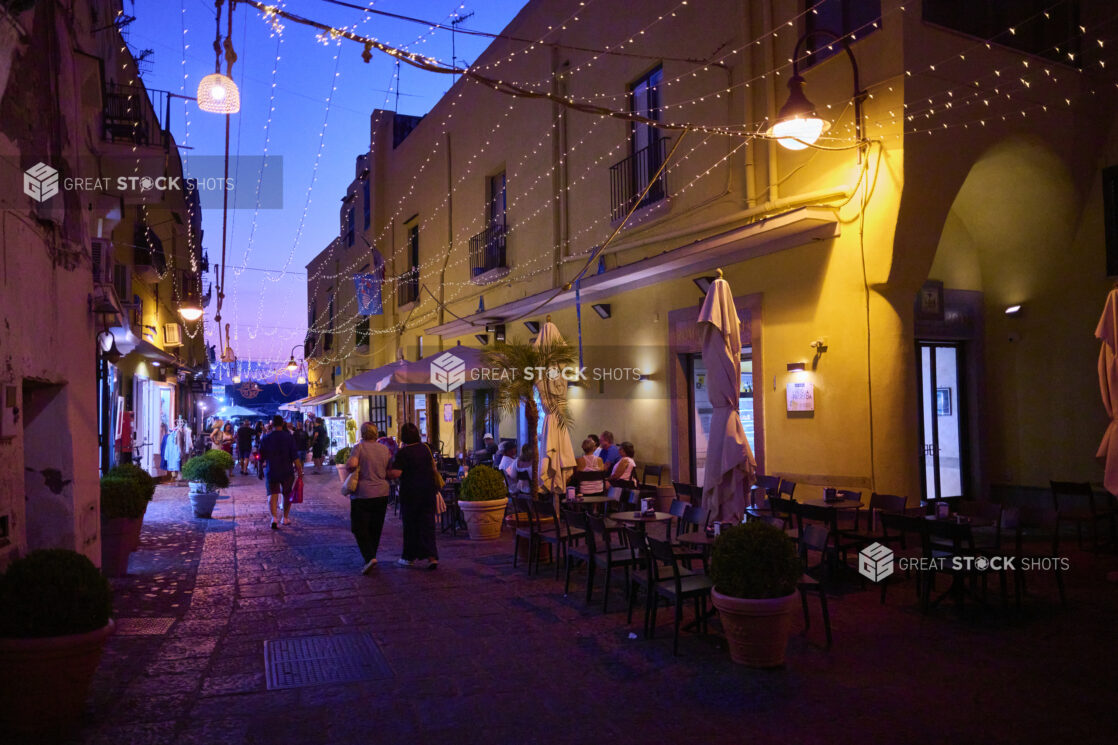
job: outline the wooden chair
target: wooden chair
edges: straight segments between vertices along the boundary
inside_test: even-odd
[[[678,642],[683,613],[683,603],[690,599],[694,602],[696,621],[702,633],[707,633],[707,601],[714,583],[707,575],[682,574],[677,558],[670,543],[646,536],[649,552],[648,570],[652,579],[652,590],[657,598],[662,597],[675,607],[674,621],[673,654],[678,654]],[[654,637],[658,602],[650,603],[650,617],[647,625],[648,637]]]
[[[1075,522],[1077,531],[1078,545],[1083,548],[1083,524],[1089,524],[1093,550],[1098,550],[1100,543],[1098,539],[1098,521],[1108,520],[1110,528],[1110,539],[1112,543],[1118,541],[1116,533],[1116,521],[1118,510],[1115,506],[1114,498],[1107,495],[1096,495],[1090,484],[1085,482],[1072,482],[1050,481],[1054,509],[1059,513],[1061,521]]]

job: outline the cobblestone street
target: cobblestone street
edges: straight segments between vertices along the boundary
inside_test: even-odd
[[[591,608],[583,604],[584,572],[580,572],[567,598],[546,562],[538,576],[512,566],[510,533],[488,544],[440,535],[441,566],[434,572],[399,567],[400,521],[389,512],[377,570],[366,577],[348,525],[348,506],[333,470],[309,478],[307,501],[293,512],[294,526],[270,531],[261,481],[239,475],[209,521],[192,519],[185,487],[161,486],[147,513],[141,548],[132,557],[129,577],[114,581],[119,632],[110,641],[96,679],[81,744],[293,743],[539,743],[888,742],[1112,742],[1116,589],[1101,580],[1115,558],[1075,554],[1067,610],[1059,608],[1054,591],[1039,580],[1024,612],[1005,617],[998,607],[961,619],[947,608],[925,617],[915,607],[911,582],[894,586],[884,607],[875,588],[831,597],[834,649],[824,651],[816,601],[812,600],[813,625],[804,637],[799,613],[785,670],[758,671],[732,665],[718,637],[683,636],[679,657],[672,657],[670,612],[661,612],[657,639],[630,639],[621,590],[614,591],[609,614],[601,613],[600,589]],[[264,643],[367,631],[375,642],[371,666],[360,681],[268,689]]]

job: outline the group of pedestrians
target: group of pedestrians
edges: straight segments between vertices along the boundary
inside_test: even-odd
[[[398,495],[403,526],[403,549],[397,565],[435,570],[439,566],[436,539],[437,499],[436,465],[430,448],[421,440],[418,428],[414,423],[405,423],[400,430],[401,445],[394,454],[384,439],[378,440],[378,432],[373,424],[366,422],[360,428],[361,440],[352,450],[346,465],[348,473],[358,473],[357,489],[350,494],[351,528],[364,561],[362,574],[369,574],[378,564],[377,553],[387,511],[391,480],[398,480]]]
[[[368,575],[378,564],[377,556],[392,486],[390,482],[396,481],[403,525],[403,550],[397,565],[435,570],[439,564],[436,541],[437,499],[436,467],[431,448],[421,441],[418,426],[408,422],[400,428],[400,446],[390,437],[380,435],[372,423],[364,423],[360,429],[360,442],[352,448],[346,467],[347,473],[358,473],[357,489],[350,496],[350,524],[364,563],[362,573]],[[310,418],[305,426],[289,424],[279,414],[268,424],[253,428],[243,424],[234,434],[230,425],[217,441],[218,448],[236,440],[242,475],[246,472],[254,450],[259,458],[258,468],[266,487],[272,530],[291,525],[291,512],[296,482],[302,479],[308,451],[314,461],[314,473],[320,473],[327,448],[327,435],[321,419]]]

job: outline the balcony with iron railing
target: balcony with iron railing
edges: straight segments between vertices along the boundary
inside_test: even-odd
[[[610,167],[611,201],[611,217],[613,221],[621,220],[634,206],[637,200],[665,161],[668,138],[657,140]],[[664,174],[660,174],[640,203],[641,207],[647,206],[664,199],[667,195],[666,180]]]
[[[417,301],[419,296],[419,282],[418,267],[415,267],[398,279],[397,290],[397,306],[403,306]]]
[[[106,142],[167,148],[170,142],[168,127],[170,94],[165,91],[110,83],[105,87],[103,101],[103,137]]]
[[[487,284],[500,279],[510,273],[506,260],[506,241],[507,231],[505,223],[494,223],[485,230],[471,238],[469,242],[471,281],[477,284]]]

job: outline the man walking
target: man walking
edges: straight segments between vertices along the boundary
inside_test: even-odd
[[[313,426],[311,443],[312,455],[314,465],[314,469],[313,473],[317,474],[321,472],[321,467],[323,463],[328,443],[328,436],[325,427],[321,418],[315,418]]]
[[[271,526],[273,530],[278,529],[278,496],[282,492],[284,499],[283,525],[290,525],[291,496],[296,475],[302,476],[303,464],[299,459],[293,435],[285,428],[282,416],[276,415],[272,420],[273,429],[262,437],[260,448],[260,455],[264,470],[266,484],[269,496],[269,507],[272,519]]]
[[[240,424],[236,432],[236,437],[237,453],[240,466],[240,473],[243,475],[247,474],[252,452],[252,448],[255,432],[246,419],[242,419]]]

